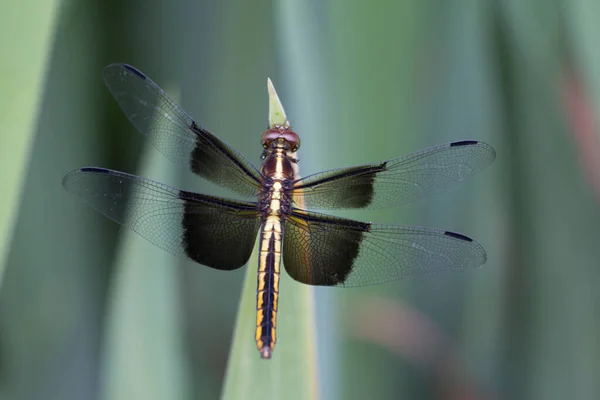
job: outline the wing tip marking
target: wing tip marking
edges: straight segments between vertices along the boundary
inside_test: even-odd
[[[458,141],[452,142],[450,143],[450,147],[455,147],[468,146],[480,144],[482,143],[476,140],[464,140],[462,141]]]
[[[107,174],[111,171],[107,169],[99,167],[83,167],[78,171],[85,172],[102,173]]]
[[[128,71],[132,73],[145,80],[147,77],[140,71],[134,67],[130,65],[126,64],[122,64],[122,67]]]
[[[449,231],[445,231],[444,234],[444,235],[457,239],[469,242],[473,242],[473,238],[472,240],[470,237],[463,235],[459,233]]]

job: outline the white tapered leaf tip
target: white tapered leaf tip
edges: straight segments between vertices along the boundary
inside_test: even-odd
[[[288,120],[284,109],[278,96],[274,86],[270,78],[268,78],[267,81],[269,101],[269,111],[268,122],[270,128],[276,125],[290,125]]]

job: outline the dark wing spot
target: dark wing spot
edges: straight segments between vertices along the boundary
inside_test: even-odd
[[[450,147],[454,147],[467,146],[479,144],[480,142],[473,140],[466,140],[464,141],[458,141],[450,143]]]
[[[359,255],[360,247],[365,234],[370,230],[370,224],[354,221],[325,216],[320,217],[314,214],[297,212],[286,222],[285,228],[286,234],[284,241],[284,265],[288,273],[293,279],[306,284],[328,286],[343,285],[352,271],[355,261]],[[304,224],[307,228],[301,228]]]
[[[123,68],[131,72],[141,78],[145,80],[146,78],[146,77],[142,72],[131,66],[126,64],[123,64]]]
[[[219,140],[215,138],[207,131],[202,128],[194,121],[190,127],[196,134],[196,145],[190,156],[190,167],[193,172],[213,182],[221,182],[225,179],[224,172],[230,163],[247,174],[252,176],[248,170],[236,156],[230,153]]]
[[[184,211],[181,223],[183,234],[181,238],[184,251],[189,258],[201,264],[220,270],[233,270],[241,267],[246,264],[253,249],[260,221],[255,217],[241,218],[234,217],[231,210],[225,210],[217,208],[212,210],[205,204],[198,204],[194,199],[195,194],[191,192],[181,191],[179,195],[180,199],[184,200]],[[215,206],[219,206],[218,202],[214,202]]]
[[[464,235],[458,233],[447,231],[446,232],[445,230],[444,235],[458,239],[470,242],[474,241],[472,239]]]
[[[312,195],[311,190],[315,190],[326,196],[329,203],[337,205],[335,208],[363,208],[368,206],[372,203],[375,196],[375,186],[377,175],[382,172],[387,170],[387,161],[375,166],[371,165],[354,167],[317,174],[307,179],[300,179],[293,189],[298,189],[305,192],[310,196]]]
[[[85,167],[80,169],[81,172],[86,172],[103,173],[107,174],[111,171],[109,170],[104,168],[94,167]]]
[[[223,154],[219,152],[215,152],[214,148],[221,150],[216,143],[209,142],[206,131],[193,122],[191,126],[192,130],[197,133],[196,140],[196,145],[190,156],[190,167],[193,172],[211,181],[219,181],[223,160],[222,161]]]

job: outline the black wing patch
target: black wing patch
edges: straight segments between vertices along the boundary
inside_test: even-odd
[[[176,255],[184,256],[201,264],[220,270],[233,270],[245,265],[253,249],[260,226],[260,217],[256,203],[240,202],[176,189],[163,184],[128,174],[103,168],[90,167],[70,172],[63,180],[63,186],[70,192],[81,198],[100,213],[120,224],[130,228],[152,243]]]
[[[445,144],[379,163],[333,170],[319,173],[297,180],[293,186],[293,196],[298,204],[302,204],[302,208],[333,209],[372,208],[383,208],[410,202],[444,189],[469,177],[492,163],[495,158],[494,148],[484,143],[470,140]]]
[[[486,252],[478,243],[463,235],[441,230],[409,226],[377,225],[298,210],[294,210],[285,223],[284,232],[283,260],[285,268],[291,277],[300,282],[312,285],[350,287],[378,284],[408,277],[429,275],[447,271],[475,268],[484,264],[486,260]]]
[[[262,179],[260,172],[243,156],[230,146],[208,131],[202,128],[159,87],[150,79],[136,69],[126,64],[111,64],[104,69],[104,81],[123,111],[139,132],[146,136],[153,145],[170,160],[188,167],[191,171],[208,180],[246,197],[253,197],[258,193]]]

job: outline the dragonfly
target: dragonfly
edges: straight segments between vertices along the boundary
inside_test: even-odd
[[[479,267],[486,262],[486,252],[480,244],[463,234],[432,228],[379,224],[337,217],[308,210],[313,209],[374,209],[404,204],[441,190],[467,178],[492,163],[496,153],[490,145],[476,140],[462,140],[436,146],[407,155],[379,162],[321,172],[304,177],[298,175],[297,151],[300,147],[300,138],[288,122],[271,125],[262,135],[262,166],[257,168],[235,149],[201,126],[146,75],[128,64],[111,64],[104,69],[103,80],[124,113],[141,134],[172,162],[181,164],[195,174],[236,194],[241,200],[213,196],[179,189],[139,176],[99,167],[85,167],[70,172],[63,179],[63,187],[108,218],[131,229],[158,247],[208,267],[226,271],[237,270],[248,262],[258,236],[259,248],[255,341],[261,358],[270,359],[277,341],[276,332],[281,264],[293,279],[307,285],[339,287],[354,287],[384,283],[404,278]]]

